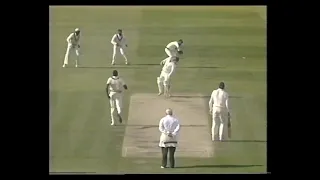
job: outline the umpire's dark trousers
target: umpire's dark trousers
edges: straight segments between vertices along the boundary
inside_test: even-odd
[[[175,156],[176,147],[161,147],[162,153],[162,166],[165,167],[167,166],[168,153],[169,155],[170,168],[174,168],[175,166],[175,159],[174,154]]]

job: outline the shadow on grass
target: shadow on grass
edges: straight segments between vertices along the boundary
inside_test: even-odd
[[[132,127],[136,127],[140,129],[156,128],[160,127],[158,126],[160,125],[136,125],[132,124],[134,125],[122,125],[125,126]],[[179,127],[207,127],[207,125],[182,125]],[[119,126],[121,125],[116,125]]]
[[[177,98],[209,98],[212,96],[208,95],[173,95],[170,97]],[[244,97],[238,96],[229,96],[229,98],[237,99],[242,98]]]
[[[114,65],[116,66],[107,66],[109,67],[105,66],[97,66],[93,67],[95,66],[89,67],[79,67],[77,68],[84,69],[145,69],[145,67],[132,66],[126,65],[120,66]],[[76,69],[75,67],[74,69]]]
[[[252,167],[260,167],[264,165],[194,165],[192,166],[184,166],[174,167],[177,168],[237,168]]]
[[[248,142],[261,143],[265,143],[268,141],[264,140],[229,140],[224,142],[241,142],[239,143]]]
[[[81,68],[96,69],[110,69],[114,68],[125,69],[131,69],[129,68],[136,69],[144,69],[146,65],[147,66],[159,66],[157,67],[161,68],[160,64],[132,64],[128,65],[120,64],[122,65],[106,66],[81,66],[77,68]],[[180,66],[177,68],[182,69],[213,69],[222,68],[224,67],[208,66]],[[74,67],[67,67],[70,68],[76,68]]]

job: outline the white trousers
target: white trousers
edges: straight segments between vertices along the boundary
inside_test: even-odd
[[[71,51],[75,51],[76,57],[77,55],[76,63],[78,63],[79,59],[80,52],[79,54],[79,52],[80,50],[77,45],[73,45],[68,43],[68,44],[64,60],[64,64],[65,64],[67,65],[69,60],[70,54]]]
[[[169,73],[161,72],[160,76],[159,77],[160,82],[162,82],[164,86],[165,85],[166,87],[166,85],[170,85],[170,81],[171,77],[167,74]]]
[[[178,53],[176,52],[178,51],[167,49],[169,48],[165,48],[165,53],[170,57],[176,57]]]
[[[228,140],[228,112],[226,108],[217,107],[213,107],[212,116],[212,140],[216,141],[217,140]]]
[[[126,64],[128,62],[127,58],[125,54],[125,50],[124,47],[120,47],[115,45],[113,47],[113,53],[112,62],[115,63],[116,55],[119,50],[120,52],[120,54],[124,57]]]
[[[116,122],[114,120],[116,116],[118,114],[121,115],[122,105],[122,93],[110,92],[109,97],[110,95],[110,99],[109,102],[110,100],[111,115],[111,119],[112,123]],[[117,112],[117,113],[116,115],[115,112],[116,110]]]
[[[161,72],[160,76],[158,78],[157,76],[157,81],[158,89],[160,94],[164,93],[165,95],[170,96],[171,83],[170,79],[172,78],[167,74],[169,73]]]

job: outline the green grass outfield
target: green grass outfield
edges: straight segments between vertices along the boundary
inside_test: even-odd
[[[50,7],[50,113],[51,131],[50,172],[86,172],[109,173],[231,173],[266,172],[266,22],[265,7],[132,7],[84,7]],[[110,127],[109,105],[105,92],[105,84],[113,69],[118,69],[120,74],[126,81],[130,90],[125,97],[125,113],[126,117],[131,93],[157,93],[156,78],[159,74],[160,67],[152,64],[158,64],[165,56],[164,47],[170,42],[181,38],[185,41],[184,55],[179,64],[179,68],[173,80],[173,92],[188,93],[200,93],[210,95],[212,90],[217,88],[218,83],[223,80],[226,84],[226,88],[232,97],[231,101],[233,118],[233,138],[240,141],[220,144],[218,150],[213,158],[204,159],[188,158],[177,159],[177,165],[181,168],[171,169],[160,169],[160,158],[121,158],[121,150],[125,126]],[[66,37],[77,27],[81,28],[82,32],[81,52],[82,56],[82,66],[87,68],[72,68],[62,69],[62,65],[66,47]],[[128,66],[122,65],[110,67],[112,53],[111,38],[118,28],[122,28],[128,40],[129,45],[127,56],[132,65]],[[122,56],[117,56],[117,63],[124,63]],[[71,56],[70,65],[74,63],[74,56]]]

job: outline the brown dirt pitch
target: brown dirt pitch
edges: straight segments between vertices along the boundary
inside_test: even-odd
[[[180,120],[181,128],[179,136],[179,143],[176,155],[178,157],[201,157],[205,158],[213,156],[213,149],[208,121],[208,114],[206,106],[207,103],[200,94],[175,94],[173,97],[169,98],[160,97],[155,94],[133,94],[131,97],[129,111],[129,115],[126,127],[122,151],[122,157],[161,157],[160,149],[158,145],[159,141],[160,133],[158,129],[159,122],[162,117],[165,116],[165,108],[172,108],[175,116]]]

